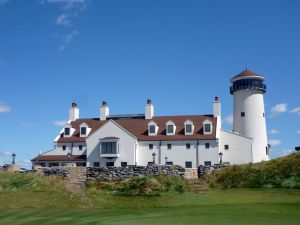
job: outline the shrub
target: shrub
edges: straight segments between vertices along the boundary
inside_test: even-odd
[[[244,187],[248,188],[259,187],[287,188],[300,188],[300,153],[294,153],[294,154],[284,157],[264,162],[254,164],[238,165],[231,166],[224,168],[220,170],[214,171],[210,174],[206,174],[205,177],[206,181],[213,187],[230,188],[239,188]]]
[[[163,175],[156,176],[148,176],[136,177],[132,179],[120,181],[92,181],[87,183],[87,188],[97,188],[117,194],[133,196],[158,196],[170,192],[176,192],[183,193],[187,188],[186,183],[184,179],[180,177]]]

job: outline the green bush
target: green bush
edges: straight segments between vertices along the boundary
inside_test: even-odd
[[[253,164],[239,165],[235,165],[224,168],[205,175],[205,179],[212,187],[231,188],[249,188],[262,187],[285,188],[289,188],[300,189],[300,153],[294,153],[294,154],[284,157],[272,160],[265,162]]]
[[[176,192],[183,193],[187,188],[185,180],[183,178],[175,176],[159,175],[157,176],[148,176],[136,177],[132,179],[120,181],[92,181],[87,183],[87,188],[92,188],[96,187],[106,191],[108,191],[116,194],[132,196],[159,196],[166,193],[171,192]]]

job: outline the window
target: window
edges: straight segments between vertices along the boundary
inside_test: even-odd
[[[167,148],[169,151],[172,147],[172,145],[171,144],[167,144]]]
[[[205,134],[206,133],[210,133],[211,131],[211,124],[205,124],[204,129]]]
[[[185,128],[185,132],[188,133],[192,133],[192,125],[190,124],[186,124]]]
[[[63,145],[62,148],[62,150],[66,150],[66,145]]]
[[[64,131],[64,135],[69,136],[70,134],[70,128],[65,128]]]
[[[190,143],[187,143],[186,145],[186,149],[190,149],[191,146]]]
[[[266,149],[266,155],[269,155],[269,150],[267,146]]]
[[[52,167],[59,166],[59,163],[49,163],[49,167]]]
[[[152,150],[153,148],[153,144],[149,144],[149,149]]]
[[[80,151],[84,148],[83,147],[82,145],[79,145],[79,149]]]
[[[241,117],[245,117],[245,112],[241,112]]]
[[[117,154],[117,143],[115,142],[102,142],[101,145],[101,154]]]
[[[229,145],[224,145],[224,149],[227,150],[229,150]]]
[[[80,162],[78,163],[76,163],[76,167],[86,167],[86,163]]]
[[[150,125],[149,128],[149,133],[153,134],[157,133],[155,131],[156,126],[154,125]]]
[[[210,167],[211,165],[211,161],[205,161],[204,164],[206,167]]]
[[[114,166],[114,162],[106,162],[106,166],[109,167],[113,167]]]
[[[174,126],[172,125],[168,125],[167,128],[167,133],[171,134],[174,133]]]
[[[86,135],[87,133],[87,128],[85,127],[81,127],[81,132],[80,130],[81,134],[82,135]]]
[[[100,162],[94,162],[93,165],[93,167],[99,167],[100,166]]]
[[[173,165],[173,162],[172,161],[168,161],[167,163],[166,161],[166,165]]]
[[[127,167],[127,162],[121,162],[121,167]]]
[[[186,161],[185,164],[185,168],[192,168],[192,162],[190,161]]]
[[[205,143],[205,147],[206,149],[210,148],[210,143]]]
[[[265,117],[265,113],[263,113],[263,117]]]

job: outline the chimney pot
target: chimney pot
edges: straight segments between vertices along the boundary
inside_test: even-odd
[[[217,95],[215,98],[215,101],[219,101],[219,97]]]
[[[106,101],[102,101],[102,106],[107,106],[107,102]]]
[[[148,103],[149,105],[153,103],[152,102],[151,99],[148,99],[147,101],[147,105]]]
[[[74,103],[73,101],[72,106],[73,107],[77,107],[77,103]]]

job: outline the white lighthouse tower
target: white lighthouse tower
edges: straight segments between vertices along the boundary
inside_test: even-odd
[[[242,135],[252,138],[253,142],[252,147],[252,162],[259,162],[265,160],[269,160],[269,149],[267,141],[266,121],[265,119],[264,100],[263,95],[266,91],[266,86],[264,83],[264,77],[261,76],[247,69],[231,79],[232,87],[231,85],[230,91],[234,98],[234,106],[233,127],[234,131]]]

